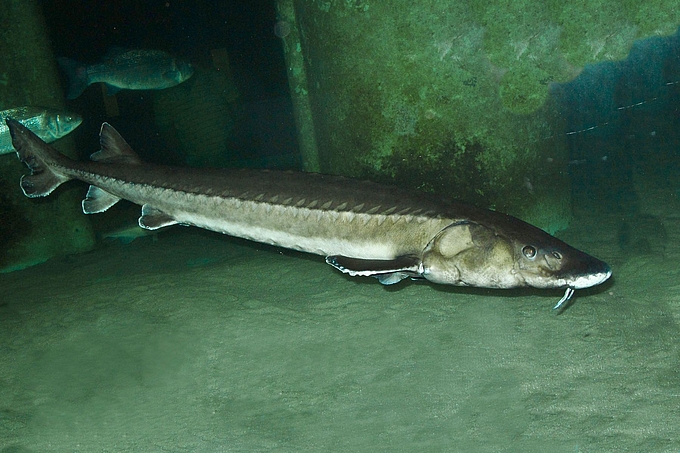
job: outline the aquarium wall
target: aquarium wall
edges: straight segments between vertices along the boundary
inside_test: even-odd
[[[674,33],[680,18],[674,1],[622,3],[614,1],[583,3],[504,1],[426,2],[354,0],[350,1],[278,0],[285,34],[293,96],[306,96],[312,115],[297,114],[306,132],[312,130],[321,171],[383,180],[464,200],[513,214],[552,232],[565,228],[570,218],[570,187],[565,122],[549,94],[552,84],[572,81],[587,64],[624,59],[635,39]]]

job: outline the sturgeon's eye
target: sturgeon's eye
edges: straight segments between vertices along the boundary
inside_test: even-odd
[[[552,254],[556,259],[560,260],[562,259],[562,255],[558,252],[557,251],[553,251]]]
[[[532,260],[536,257],[537,253],[537,251],[535,247],[529,245],[522,247],[522,252],[525,257],[531,260]]]

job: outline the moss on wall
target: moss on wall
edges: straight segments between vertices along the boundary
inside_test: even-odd
[[[324,172],[385,179],[508,211],[553,232],[565,227],[570,217],[566,148],[560,116],[548,98],[550,83],[572,80],[587,63],[624,58],[635,39],[652,34],[672,33],[680,22],[680,10],[668,0],[657,0],[654,9],[636,2],[603,1],[593,2],[538,2],[510,0],[452,2],[447,0],[429,0],[425,2],[353,0],[296,0],[295,4],[300,40],[307,80],[321,167]],[[665,8],[670,14],[664,17],[655,11]]]

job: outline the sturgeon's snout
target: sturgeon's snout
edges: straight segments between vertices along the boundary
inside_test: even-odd
[[[582,263],[572,275],[566,278],[568,287],[575,289],[582,289],[592,287],[601,284],[611,277],[612,273],[611,267],[605,262],[595,258],[588,256],[589,259]]]

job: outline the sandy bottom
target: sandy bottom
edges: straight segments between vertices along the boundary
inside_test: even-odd
[[[678,452],[680,441],[680,215],[661,202],[666,239],[652,238],[650,250],[622,251],[617,242],[618,219],[581,214],[573,229],[561,236],[569,242],[613,264],[615,279],[596,289],[577,291],[573,305],[558,316],[551,309],[562,292],[468,290],[408,282],[385,289],[373,279],[346,278],[317,258],[243,242],[191,228],[173,227],[153,241],[149,236],[125,245],[117,244],[0,277],[0,452],[365,452]]]

